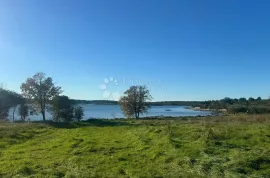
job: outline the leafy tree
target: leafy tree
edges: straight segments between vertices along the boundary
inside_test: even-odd
[[[225,98],[219,101],[219,104],[221,108],[219,109],[224,109],[224,108],[228,109],[229,106],[233,104],[234,104],[234,100],[228,97],[225,97]]]
[[[8,91],[1,88],[0,89],[0,120],[7,120],[8,115],[10,107],[11,107],[8,103],[9,92]]]
[[[15,113],[18,106],[19,105],[23,102],[23,99],[21,95],[15,92],[11,91],[10,90],[10,95],[9,99],[12,106],[12,119],[14,123],[15,117]]]
[[[223,109],[223,107],[220,101],[212,101],[210,107],[212,109],[213,113],[213,115],[218,115],[220,111],[220,109]]]
[[[74,109],[73,107],[69,107],[71,108],[67,108],[61,109],[60,114],[61,121],[66,122],[71,122],[73,117]]]
[[[211,101],[205,101],[202,105],[203,108],[206,109],[210,107],[211,103]]]
[[[240,104],[247,104],[247,99],[245,98],[240,98],[239,101]]]
[[[79,106],[78,106],[74,108],[74,116],[77,120],[79,123],[83,118],[84,114],[84,110],[83,107]]]
[[[236,98],[234,100],[233,98],[234,104],[236,104],[240,101]]]
[[[1,88],[0,89],[0,120],[7,120],[8,118],[9,112],[11,108],[13,108],[13,112],[12,110],[13,116],[13,122],[14,120],[14,114],[16,110],[18,103],[19,105],[22,100],[22,97],[18,93]]]
[[[261,97],[259,97],[255,100],[260,101],[262,100]]]
[[[251,97],[247,100],[251,103],[255,101],[255,99]]]
[[[228,97],[226,97],[223,99],[224,103],[231,105],[234,104],[234,100]]]
[[[29,115],[29,106],[25,103],[27,102],[23,102],[19,105],[18,110],[18,114],[21,118],[22,122],[23,120],[24,122]]]
[[[43,120],[44,121],[46,120],[45,113],[47,107],[46,107],[49,101],[62,92],[61,87],[55,86],[51,77],[46,77],[44,73],[38,73],[33,76],[27,79],[25,83],[22,83],[21,88],[22,94],[30,101],[33,106],[35,106],[36,110],[42,114]]]
[[[65,122],[70,122],[72,120],[73,116],[73,111],[74,109],[72,105],[73,105],[73,101],[68,98],[70,97],[64,96],[55,96],[50,103],[51,103],[51,107],[50,111],[53,117],[53,120],[57,122],[61,121],[61,120]]]
[[[147,113],[150,106],[147,102],[152,100],[152,96],[151,96],[149,91],[146,86],[132,86],[126,91],[124,92],[125,96],[122,96],[119,101],[119,103],[123,112],[125,116],[130,117],[140,118],[140,114]]]

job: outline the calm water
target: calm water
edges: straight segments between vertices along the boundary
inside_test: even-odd
[[[124,118],[124,116],[119,106],[117,105],[94,105],[88,104],[90,105],[82,105],[85,111],[85,114],[84,119],[95,118],[105,118],[109,119],[116,118]],[[196,116],[200,115],[202,116],[209,115],[212,113],[205,111],[196,111],[190,110],[180,106],[152,106],[147,114],[143,115],[142,116],[142,117],[153,116],[162,116],[160,115],[167,116]],[[30,116],[30,120],[42,120],[42,116],[40,115],[33,115],[35,116]],[[46,113],[46,118],[50,120],[51,116],[49,113]],[[16,115],[15,114],[16,120],[20,118]],[[165,111],[167,110],[172,110],[170,111]]]

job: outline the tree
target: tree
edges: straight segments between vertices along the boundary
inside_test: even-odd
[[[76,108],[75,106],[74,112],[74,116],[77,120],[79,122],[83,119],[84,115],[84,110],[82,106],[77,106]]]
[[[211,103],[210,108],[211,108],[213,113],[211,114],[215,115],[219,115],[220,109],[223,109],[221,103],[222,102],[216,101],[213,100]]]
[[[239,101],[236,97],[234,100],[233,98],[234,104],[238,104]]]
[[[219,103],[223,110],[225,107],[227,109],[230,105],[234,104],[234,100],[228,97],[223,98],[225,99],[221,99]]]
[[[255,99],[251,97],[247,100],[251,103],[255,101]]]
[[[33,76],[27,79],[25,83],[22,83],[21,88],[22,94],[30,101],[33,106],[35,106],[36,110],[42,114],[43,120],[44,121],[46,120],[45,113],[47,107],[46,107],[49,101],[62,92],[61,87],[55,86],[51,77],[46,77],[44,73],[38,73]]]
[[[29,106],[25,103],[27,102],[23,102],[19,105],[18,110],[18,114],[21,118],[22,122],[23,120],[24,122],[29,115]]]
[[[122,96],[119,101],[120,106],[125,116],[130,117],[140,118],[140,114],[147,113],[150,106],[147,102],[152,100],[152,96],[151,96],[149,91],[146,86],[132,86],[126,91],[124,92],[125,96]]]
[[[10,92],[9,91],[10,95],[9,99],[10,103],[12,106],[12,119],[14,123],[15,117],[15,113],[18,106],[19,105],[23,102],[23,99],[21,95],[15,92],[11,91]]]
[[[52,114],[53,118],[54,121],[58,122],[62,120],[62,121],[66,122],[70,122],[72,120],[73,116],[73,111],[74,109],[72,105],[73,105],[73,101],[68,98],[70,97],[64,96],[55,96],[50,103],[51,103],[51,107],[50,112]]]
[[[260,101],[262,100],[261,97],[259,97],[255,100]]]
[[[220,101],[222,101],[226,104],[232,105],[233,103],[234,105],[234,100],[228,97],[225,97],[225,98]]]
[[[13,122],[15,117],[14,115],[18,104],[22,101],[22,97],[18,93],[8,90],[1,88],[0,89],[0,120],[6,120],[8,119],[9,111],[13,108],[12,112],[13,114]]]
[[[239,101],[240,104],[247,104],[247,99],[245,98],[240,98]]]
[[[7,119],[9,112],[10,107],[11,107],[8,102],[9,98],[8,100],[9,96],[9,92],[6,90],[2,88],[0,88],[0,120],[7,120]]]

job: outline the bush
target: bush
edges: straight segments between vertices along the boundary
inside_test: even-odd
[[[268,106],[260,106],[262,105],[256,106],[258,105],[248,106],[250,107],[243,105],[231,105],[233,106],[229,106],[228,111],[228,112],[232,114],[241,113],[257,114],[261,114],[270,113],[270,107]]]
[[[232,114],[241,113],[247,113],[248,111],[248,107],[243,105],[233,105],[228,107],[228,112]]]
[[[270,113],[270,107],[266,106],[252,106],[248,109],[248,113],[253,114],[257,114]]]

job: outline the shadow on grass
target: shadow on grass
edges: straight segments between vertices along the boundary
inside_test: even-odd
[[[135,126],[136,124],[128,122],[129,121],[123,120],[117,120],[99,119],[90,119],[86,121],[77,122],[67,123],[61,122],[57,122],[49,121],[44,123],[46,124],[53,127],[58,128],[62,128],[71,129],[85,127],[94,126],[101,127],[124,126]]]

